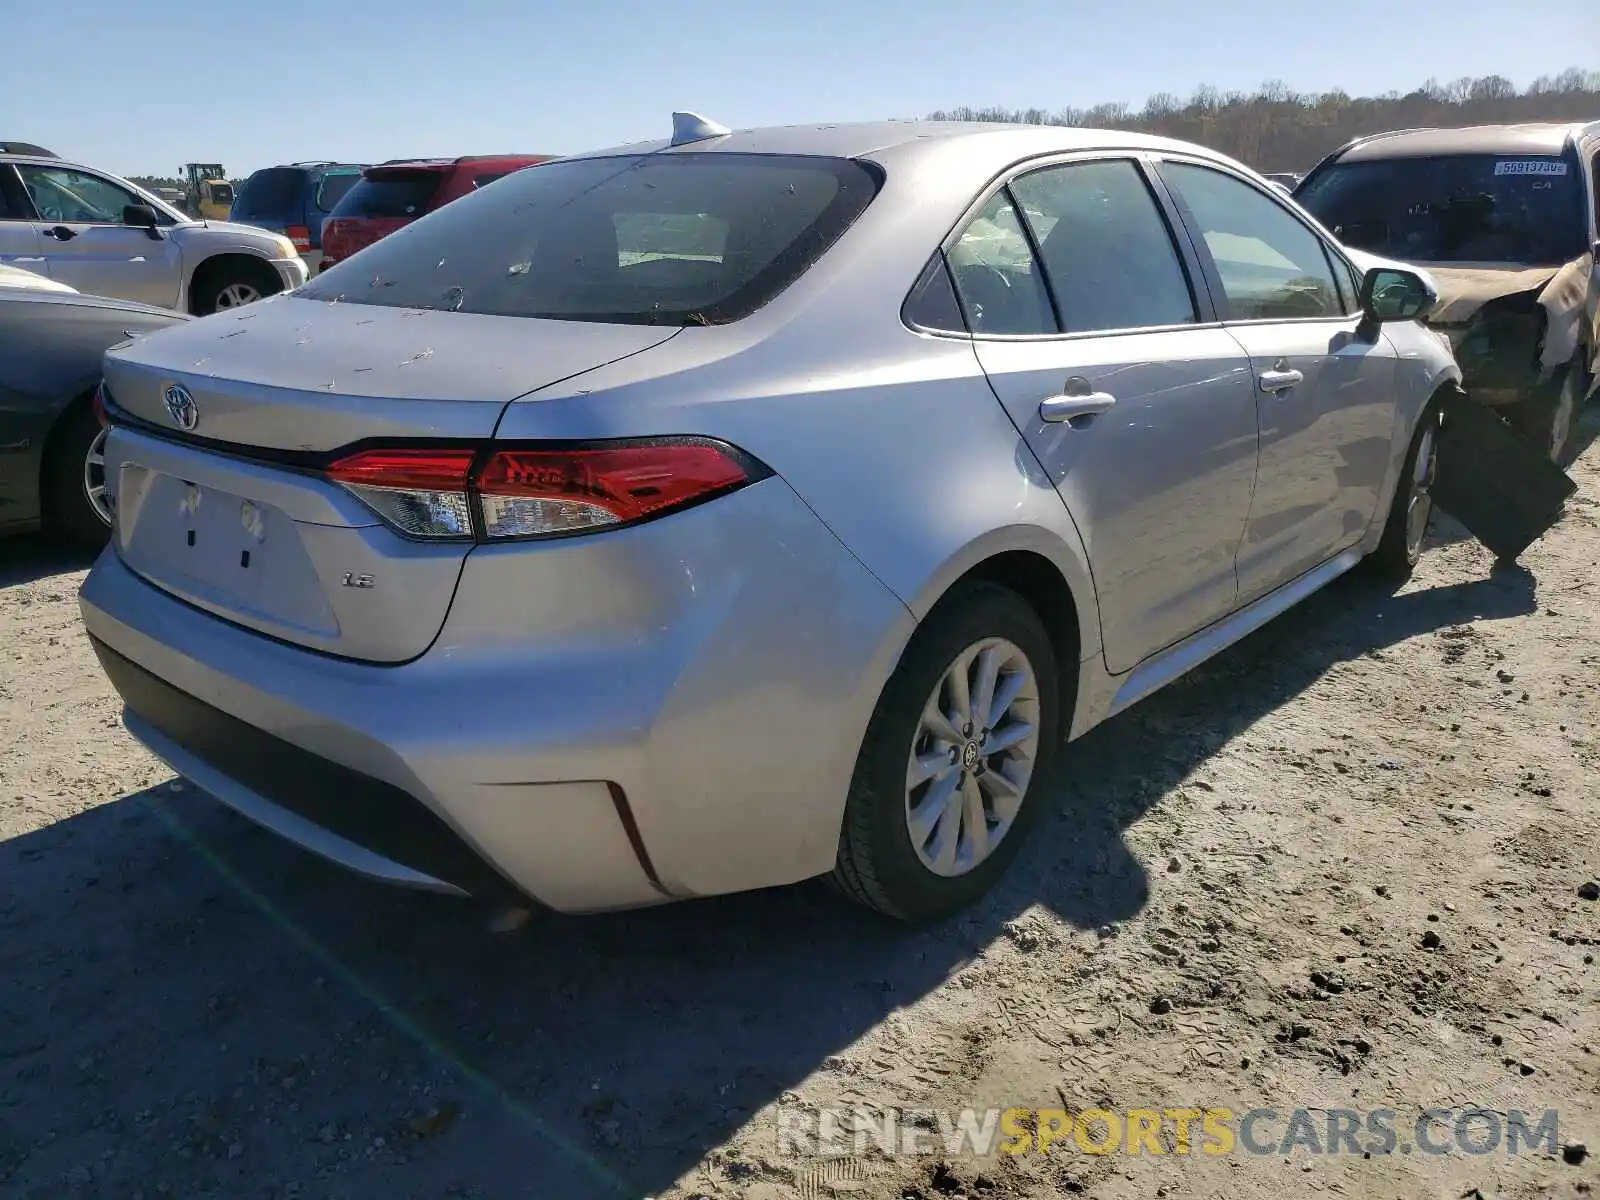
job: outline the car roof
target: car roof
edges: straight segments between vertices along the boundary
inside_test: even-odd
[[[1448,128],[1426,128],[1387,132],[1358,140],[1338,156],[1341,162],[1464,154],[1523,154],[1556,155],[1563,153],[1569,141],[1581,135],[1589,126],[1583,122],[1541,122]]]
[[[486,162],[525,162],[534,163],[548,160],[556,156],[545,154],[519,153],[479,154],[451,157],[421,157],[392,159],[370,165],[367,169],[423,169],[443,171],[455,166]]]
[[[52,154],[40,154],[0,151],[0,161],[11,163],[18,163],[37,164],[51,167],[71,169],[81,165]]]
[[[1000,171],[1009,163],[1035,155],[1103,149],[1165,151],[1229,161],[1225,156],[1190,143],[1152,135],[1073,126],[922,120],[890,120],[873,122],[812,124],[734,130],[723,136],[672,145],[670,139],[652,140],[562,157],[587,158],[652,153],[739,153],[835,157],[884,161],[955,149],[973,154],[973,164]]]
[[[104,310],[110,313],[131,313],[169,318],[179,322],[192,319],[187,313],[118,297],[110,297],[71,291],[58,291],[19,287],[0,287],[0,301],[48,305],[62,305]]]
[[[39,273],[0,262],[0,286],[9,289],[27,289],[65,293],[72,293],[78,291],[71,286]]]
[[[359,171],[369,164],[339,162],[318,160],[276,164],[256,169],[247,176],[246,180],[264,172],[285,170],[296,171],[311,175],[333,171]]]

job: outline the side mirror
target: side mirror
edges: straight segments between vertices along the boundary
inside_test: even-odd
[[[144,204],[131,204],[124,207],[122,215],[123,225],[145,229],[152,239],[160,239],[157,232],[158,218],[154,209]]]
[[[1438,296],[1422,277],[1414,272],[1396,268],[1376,268],[1366,272],[1361,284],[1359,300],[1365,319],[1373,325],[1399,321],[1421,319],[1431,312],[1438,302]]]

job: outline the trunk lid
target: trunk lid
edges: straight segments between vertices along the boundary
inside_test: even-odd
[[[107,482],[115,501],[114,546],[127,565],[150,583],[208,612],[265,634],[325,652],[371,661],[400,662],[424,652],[443,624],[470,542],[412,542],[396,533],[346,490],[293,457],[323,455],[354,443],[406,439],[488,439],[506,403],[519,395],[645,350],[670,338],[677,329],[487,316],[321,302],[286,295],[163,331],[107,353],[104,378],[112,406],[143,424],[117,425],[106,443]],[[198,415],[191,428],[183,429],[184,403],[167,404],[168,389],[183,389]]]
[[[116,406],[156,427],[245,448],[322,453],[363,439],[408,437],[481,438],[491,436],[502,407],[515,397],[647,349],[678,332],[671,327],[553,321],[328,302],[280,294],[234,312],[225,311],[107,353],[104,365],[105,382]],[[181,431],[166,407],[165,388],[174,384],[183,386],[194,399],[199,418],[191,430]]]

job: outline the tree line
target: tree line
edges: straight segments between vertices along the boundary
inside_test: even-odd
[[[177,177],[170,177],[139,175],[127,176],[129,181],[140,187],[153,191],[161,187],[187,189],[186,181]],[[244,179],[231,179],[227,180],[236,190],[243,185]]]
[[[1354,98],[1341,90],[1318,93],[1297,93],[1280,81],[1270,81],[1253,93],[1201,87],[1186,101],[1166,92],[1151,96],[1139,111],[1123,101],[1059,110],[962,107],[928,114],[933,120],[989,121],[1115,129],[1167,136],[1207,146],[1264,171],[1304,171],[1352,138],[1393,129],[1440,126],[1448,127],[1533,121],[1600,120],[1600,72],[1574,68],[1536,79],[1523,90],[1502,76],[1464,77],[1445,84],[1432,79],[1413,91]]]

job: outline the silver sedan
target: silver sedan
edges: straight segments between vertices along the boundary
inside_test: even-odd
[[[138,739],[216,798],[301,845],[375,878],[453,893],[517,896],[580,913],[829,877],[848,896],[901,919],[933,918],[969,903],[997,879],[1045,805],[1044,770],[1057,746],[1130,706],[1361,562],[1403,578],[1417,561],[1429,515],[1440,405],[1460,377],[1446,345],[1414,321],[1434,299],[1425,275],[1350,255],[1296,205],[1238,164],[1190,144],[1086,129],[895,123],[739,131],[680,114],[671,140],[581,155],[513,176],[413,224],[293,292],[113,350],[105,364],[114,537],[81,592],[85,623]]]

